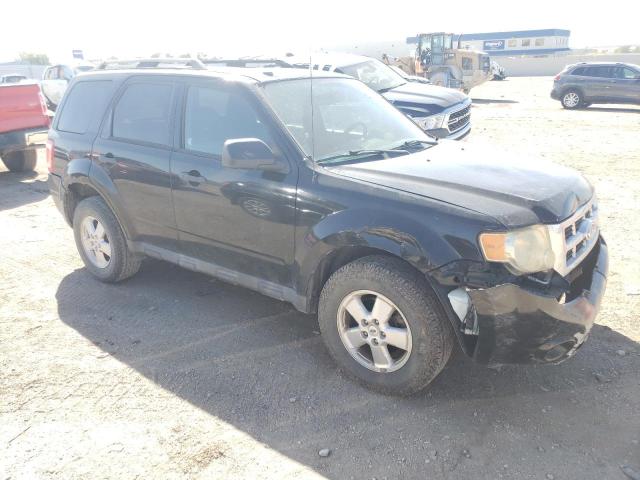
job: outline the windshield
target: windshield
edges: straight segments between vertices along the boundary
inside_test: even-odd
[[[361,81],[374,90],[379,91],[388,90],[407,83],[405,79],[386,65],[379,61],[374,59],[337,69],[335,70],[353,77]]]
[[[272,82],[264,84],[264,92],[271,106],[282,122],[301,147],[306,155],[321,163],[340,157],[341,162],[364,158],[362,154],[372,156],[379,150],[398,149],[395,154],[404,154],[429,147],[434,142],[418,126],[377,93],[359,82],[345,78],[317,78],[311,83],[310,79],[300,79]],[[411,145],[405,146],[409,141]]]

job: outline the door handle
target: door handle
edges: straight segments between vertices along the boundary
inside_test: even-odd
[[[198,170],[193,169],[189,171],[182,172],[181,177],[192,186],[197,186],[201,183],[206,180],[201,174]]]

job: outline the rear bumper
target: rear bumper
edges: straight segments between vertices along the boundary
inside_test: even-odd
[[[45,146],[47,139],[48,131],[47,129],[37,128],[38,129],[21,130],[4,133],[0,133],[0,152],[6,153],[16,151],[21,151],[41,148]]]
[[[505,284],[485,289],[472,290],[468,292],[476,312],[478,324],[478,336],[472,356],[477,362],[487,364],[537,363],[559,363],[571,357],[587,338],[599,309],[602,298],[605,292],[608,268],[608,253],[605,241],[601,238],[589,256],[578,268],[584,268],[576,283],[576,289],[581,291],[568,302],[562,303],[555,298],[511,284]]]
[[[50,193],[50,195],[54,202],[57,208],[66,220],[68,221],[64,206],[64,198],[65,190],[62,181],[61,177],[54,174],[49,173],[47,182]]]
[[[551,90],[550,97],[555,100],[560,100],[560,92],[556,89],[555,88]]]

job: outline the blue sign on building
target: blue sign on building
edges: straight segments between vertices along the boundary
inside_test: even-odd
[[[83,51],[81,50],[72,50],[72,55],[74,59],[84,59]]]
[[[505,46],[505,41],[503,40],[485,40],[483,43],[483,50],[486,51],[504,50]]]

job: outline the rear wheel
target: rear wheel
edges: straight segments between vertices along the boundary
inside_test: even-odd
[[[579,108],[583,104],[583,100],[582,95],[579,91],[575,90],[569,90],[562,94],[561,100],[562,106],[567,109],[574,109]]]
[[[30,150],[16,151],[4,154],[2,158],[4,163],[9,170],[13,172],[34,171],[37,163],[37,150],[32,149]]]
[[[350,263],[335,272],[326,283],[321,294],[318,316],[323,339],[333,357],[345,373],[374,389],[386,393],[400,395],[410,395],[426,387],[442,370],[450,356],[453,346],[453,331],[437,299],[424,278],[401,260],[382,256],[370,256]]]
[[[78,250],[88,271],[99,280],[110,283],[118,282],[134,275],[140,267],[141,259],[128,249],[125,237],[115,216],[101,197],[95,196],[82,200],[77,206],[74,213],[73,222],[74,234]]]

